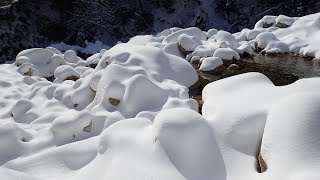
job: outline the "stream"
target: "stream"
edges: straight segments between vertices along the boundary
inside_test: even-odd
[[[255,56],[250,58],[242,58],[246,65],[238,70],[231,71],[227,70],[219,75],[214,75],[207,73],[199,71],[197,67],[194,66],[198,72],[199,76],[199,85],[195,88],[190,90],[190,96],[197,100],[200,106],[199,111],[201,114],[202,98],[202,90],[206,84],[229,76],[241,74],[249,72],[259,72],[267,76],[276,86],[280,86],[287,85],[293,83],[299,79],[303,78],[320,77],[320,61],[314,60],[309,60],[311,59],[299,56],[295,56],[290,54],[280,55],[269,55],[255,54]]]

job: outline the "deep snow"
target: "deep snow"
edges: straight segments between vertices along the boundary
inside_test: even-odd
[[[91,49],[97,53],[86,59],[79,58],[73,50],[60,50],[54,47],[29,49],[18,53],[15,63],[0,65],[0,93],[1,118],[0,125],[0,179],[140,179],[148,179],[229,180],[305,179],[312,180],[320,178],[318,171],[320,167],[319,151],[320,105],[320,78],[301,79],[290,85],[277,87],[264,75],[257,73],[247,73],[210,83],[203,90],[203,115],[198,114],[198,102],[189,97],[189,88],[198,82],[198,74],[191,64],[198,62],[202,71],[212,71],[220,67],[239,62],[244,55],[253,55],[253,50],[260,50],[268,53],[281,52],[289,52],[319,58],[319,25],[320,14],[297,18],[267,16],[258,22],[254,30],[247,29],[235,34],[213,29],[206,32],[194,27],[184,29],[176,28],[167,29],[155,36],[149,35],[132,37],[128,43],[120,43],[108,50],[100,44]],[[263,173],[257,173],[257,157],[259,152],[269,168]]]

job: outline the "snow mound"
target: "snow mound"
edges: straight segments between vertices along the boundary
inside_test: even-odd
[[[206,33],[200,30],[199,28],[195,27],[189,27],[191,28],[182,29],[172,33],[164,38],[163,41],[164,43],[177,42],[178,42],[178,40],[179,36],[183,34],[195,37],[199,41],[208,39]]]
[[[275,104],[270,110],[266,124],[262,141],[261,150],[261,154],[264,158],[269,170],[280,177],[292,179],[296,176],[303,176],[307,179],[313,176],[318,178],[320,177],[317,171],[320,166],[320,159],[318,155],[319,151],[320,143],[319,129],[320,125],[320,112],[319,114],[320,97],[319,93],[304,93],[300,92],[283,99]],[[283,176],[283,172],[285,170],[288,177]]]
[[[214,135],[206,120],[200,115],[191,110],[183,109],[171,109],[169,110],[163,111],[157,115],[154,121],[154,125],[156,128],[156,137],[159,142],[175,167],[183,174],[186,179],[221,179],[225,179],[226,176],[222,158],[214,138]],[[180,114],[184,114],[186,116],[180,116]]]
[[[0,177],[6,179],[91,179],[132,179],[205,180],[209,179],[220,180],[319,179],[319,130],[320,78],[301,79],[290,85],[277,87],[264,75],[257,73],[248,73],[213,82],[204,87],[202,115],[197,113],[199,106],[198,101],[189,97],[189,89],[200,83],[197,72],[193,67],[199,65],[199,70],[211,73],[223,71],[227,66],[230,71],[238,69],[241,63],[241,56],[254,55],[253,49],[269,53],[292,53],[320,58],[319,49],[319,13],[299,18],[294,18],[283,16],[267,16],[258,22],[253,30],[245,29],[238,33],[232,34],[214,29],[205,32],[195,27],[185,28],[170,28],[155,35],[135,36],[126,43],[119,43],[110,49],[100,43],[90,44],[94,47],[86,49],[93,55],[84,60],[77,56],[78,47],[60,46],[25,50],[18,54],[14,64],[4,64],[0,66],[1,77],[0,82]],[[266,169],[265,173],[259,173],[259,165],[265,164]]]
[[[201,65],[199,69],[201,71],[210,71],[214,70],[220,66],[224,65],[223,64],[223,62],[220,58],[214,57],[210,57],[206,58],[203,60]]]
[[[60,83],[64,81],[65,80],[73,80],[75,81],[80,78],[80,73],[72,67],[68,65],[63,65],[56,68],[56,69],[54,73],[55,81],[53,82],[57,82]]]
[[[223,61],[227,61],[238,60],[240,59],[240,55],[236,52],[233,50],[229,48],[220,48],[218,49],[214,52],[213,57],[217,57],[223,60]]]
[[[193,52],[196,48],[201,42],[197,43],[195,39],[194,41],[192,36],[185,35],[187,34],[183,34],[178,37],[178,44],[180,45],[184,52]],[[184,53],[187,54],[189,53]]]
[[[57,50],[53,48],[44,49],[42,48],[33,48],[35,49],[30,49],[22,51],[17,55],[16,60],[14,64],[19,67],[19,71],[22,75],[43,77],[51,79],[54,75],[55,71],[59,66],[64,65],[68,65],[73,67],[86,65],[85,61],[78,57],[74,51],[70,50],[67,51],[63,54]]]
[[[158,38],[146,37],[133,38],[129,43],[121,43],[108,50],[103,49],[85,60],[80,59],[72,49],[63,53],[52,47],[44,49],[32,49],[20,52],[14,65],[0,65],[0,72],[8,75],[0,81],[1,90],[0,97],[3,101],[1,105],[3,109],[0,113],[2,120],[0,124],[1,142],[6,143],[10,142],[10,146],[0,147],[0,163],[4,170],[1,169],[1,177],[27,177],[33,179],[85,179],[99,174],[98,178],[115,177],[112,179],[121,179],[131,173],[133,179],[144,179],[148,177],[162,177],[166,179],[183,179],[187,176],[193,179],[211,177],[215,175],[212,170],[204,166],[198,167],[191,163],[196,159],[198,164],[208,156],[206,164],[215,166],[218,171],[222,171],[223,163],[216,164],[215,160],[222,161],[220,152],[215,143],[213,133],[202,117],[197,113],[198,103],[193,99],[189,99],[188,88],[198,82],[198,75],[190,63],[180,57],[164,52]],[[196,117],[195,121],[199,121],[197,134],[205,137],[204,142],[196,144],[203,146],[202,152],[209,153],[205,147],[209,147],[215,152],[208,155],[203,154],[194,159],[184,159],[186,155],[174,160],[169,158],[165,151],[181,152],[185,151],[177,146],[173,149],[164,149],[156,140],[153,123],[158,114],[174,108],[181,108],[180,113],[188,112],[191,117]],[[97,173],[104,171],[95,169],[99,163],[101,168],[110,167],[112,173]],[[118,170],[122,167],[125,162],[128,166],[128,172],[125,174]],[[125,150],[117,151],[119,155],[109,154],[112,147]],[[117,165],[104,160],[113,157],[119,160]],[[126,139],[131,142],[123,147],[120,142]],[[140,128],[143,124],[148,126],[150,130],[144,130]],[[188,172],[186,168],[198,168],[193,172]],[[137,138],[138,133],[144,133],[144,138]],[[189,132],[181,131],[181,138]],[[129,135],[129,131],[123,134],[124,130],[129,129],[133,136]],[[153,149],[155,143],[158,144],[157,151]],[[141,167],[140,161],[146,169],[140,171]],[[148,170],[153,165],[153,174]],[[112,131],[112,137],[105,134]],[[164,118],[156,118],[159,123]],[[111,140],[104,143],[103,138]],[[51,81],[40,77],[52,78]],[[151,156],[146,156],[144,152],[148,152]],[[184,169],[183,175],[178,171]],[[149,144],[141,146],[141,142]],[[134,159],[122,158],[130,156]],[[166,142],[161,135],[161,141]],[[221,177],[226,176],[220,172]],[[134,171],[131,167],[137,167]]]
[[[319,178],[317,171],[320,167],[319,159],[317,153],[318,141],[319,115],[318,111],[320,96],[318,91],[320,80],[319,78],[302,79],[290,85],[280,87],[274,86],[272,82],[264,75],[257,73],[247,73],[210,83],[203,89],[203,96],[204,104],[202,109],[203,115],[209,122],[214,130],[225,163],[228,179],[257,179],[261,180],[272,179],[293,179],[297,176],[302,177]],[[260,147],[262,158],[264,159],[268,169],[265,173],[258,173],[256,165]]]
[[[294,19],[290,17],[282,15],[279,15],[276,20],[276,22],[275,22],[277,27],[282,28],[286,28],[292,25],[294,21]]]
[[[264,41],[270,43],[261,47],[265,52],[274,53],[285,53],[290,52],[298,55],[310,57],[317,59],[320,59],[319,41],[320,33],[319,18],[320,20],[320,13],[316,13],[318,14],[314,14],[302,17],[294,18],[281,15],[277,17],[275,16],[266,16],[259,21],[257,23],[254,29],[261,32],[268,32],[274,34],[274,36],[268,35],[270,37],[266,37]],[[261,36],[258,35],[253,41],[261,41]],[[277,41],[273,41],[276,37]],[[270,24],[267,26],[264,24]]]
[[[106,45],[99,41],[94,42],[87,42],[86,40],[85,45],[85,47],[76,46],[70,45],[68,45],[62,42],[60,43],[50,45],[50,46],[46,48],[49,49],[53,48],[58,50],[62,52],[64,52],[68,50],[72,50],[76,52],[80,52],[86,54],[93,54],[97,53],[102,49],[109,49],[110,47]]]
[[[236,39],[231,33],[224,31],[219,31],[215,36],[215,40],[216,42],[220,42],[220,43],[224,42],[231,45],[231,46],[235,47],[235,48],[239,46],[239,42]]]

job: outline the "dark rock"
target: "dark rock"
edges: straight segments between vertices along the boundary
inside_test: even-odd
[[[232,64],[226,69],[231,70],[239,70],[239,66],[236,64]]]
[[[207,74],[218,75],[220,74],[226,69],[224,65],[220,65],[222,66],[219,66],[213,70],[209,71],[201,71]]]
[[[221,77],[222,78],[224,78],[229,77],[234,75],[234,73],[230,70],[226,69],[226,70],[222,72]]]
[[[268,28],[274,25],[272,24],[274,23],[268,23],[264,22],[263,24],[263,28]]]
[[[276,24],[276,27],[282,28],[286,28],[290,26],[289,25],[279,22]]]
[[[87,133],[91,132],[92,126],[92,120],[89,125],[83,128],[84,133],[85,132],[89,132]]]
[[[71,76],[67,78],[64,80],[69,80],[76,81],[80,78],[75,76]]]
[[[116,106],[120,104],[120,100],[119,100],[115,98],[109,98],[109,102],[113,105]]]
[[[258,171],[259,173],[263,173],[267,171],[267,166],[261,154],[262,153],[259,153],[258,158]]]

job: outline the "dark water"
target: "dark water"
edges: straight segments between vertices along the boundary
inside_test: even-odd
[[[320,61],[318,60],[310,60],[310,59],[298,56],[290,55],[279,55],[269,56],[258,54],[256,54],[252,62],[253,62],[261,66],[268,67],[272,71],[273,71],[285,74],[291,74],[299,77],[299,78],[320,77]]]
[[[200,107],[199,112],[201,112],[202,100],[201,92],[205,85],[209,83],[229,76],[241,74],[249,72],[259,72],[265,75],[277,86],[281,86],[290,84],[296,81],[301,78],[320,77],[320,60],[311,60],[307,58],[287,54],[285,55],[267,55],[257,54],[252,58],[247,58],[241,59],[245,62],[245,66],[244,66],[238,70],[232,71],[226,70],[223,74],[215,75],[210,74],[198,71],[199,77],[199,86],[193,89],[190,89],[189,94],[196,99],[199,103]],[[194,64],[194,68],[198,70],[198,66]]]
[[[273,81],[275,85],[283,85],[290,84],[301,78],[320,77],[320,60],[312,60],[303,57],[291,55],[266,55],[256,54],[253,58],[249,59],[244,59],[247,64],[245,68],[236,73],[237,74],[245,72],[261,72],[267,76]]]

